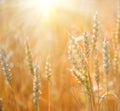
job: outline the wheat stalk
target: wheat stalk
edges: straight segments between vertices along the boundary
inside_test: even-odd
[[[118,51],[117,48],[114,52],[114,58],[113,62],[114,72],[115,75],[118,75],[118,71],[119,61],[118,55]]]
[[[50,61],[50,57],[48,57],[45,64],[45,73],[47,77],[47,80],[50,81],[52,72]]]
[[[95,66],[94,64],[95,70],[95,79],[98,86],[99,86],[100,79],[100,75],[99,64],[100,66],[97,56],[95,59],[95,64],[94,62]]]
[[[104,63],[103,64],[106,76],[106,89],[107,95],[109,91],[108,80],[108,76],[110,69],[110,61],[109,54],[108,45],[108,41],[104,40],[103,43],[103,57]],[[108,101],[108,95],[107,98],[107,110],[109,110]]]
[[[94,60],[94,64],[95,74],[95,80],[97,84],[98,92],[98,105],[99,103],[99,90],[100,78],[100,70],[99,66],[100,66],[97,55]],[[99,111],[99,105],[98,107],[98,111]]]
[[[34,95],[33,93],[34,99],[34,101],[35,111],[39,111],[39,105],[40,91],[40,81],[39,74],[40,76],[39,69],[37,66],[35,66],[34,71],[34,80],[33,84],[34,88],[33,86]]]
[[[30,70],[31,74],[34,75],[34,69],[33,65],[32,56],[29,44],[28,45],[28,40],[25,41],[26,51],[27,60]]]
[[[119,73],[119,63],[118,50],[116,50],[118,49],[114,50],[114,53],[113,66],[115,78],[115,85],[117,93],[118,93],[118,86],[117,86],[119,82],[118,80],[119,76],[118,77]]]
[[[51,89],[51,82],[50,84],[51,80],[52,70],[50,62],[50,57],[48,57],[46,61],[45,68],[45,73],[47,77],[48,83],[48,111],[50,111],[51,105],[51,97],[50,99],[51,93],[50,94],[51,90],[50,92]]]
[[[86,58],[89,58],[90,52],[89,39],[88,33],[86,31],[84,34],[83,32],[84,40],[84,46],[85,54]]]
[[[5,58],[6,56],[5,51],[1,49],[0,52],[0,57],[3,68],[5,76],[6,76],[7,81],[11,87],[12,85],[12,78],[9,67]]]
[[[93,34],[92,47],[92,51],[95,52],[96,50],[96,46],[97,40],[99,36],[99,23],[98,18],[98,14],[97,11],[93,19]]]
[[[13,85],[11,73],[9,67],[5,58],[6,56],[5,52],[2,48],[0,51],[0,57],[3,68],[7,81],[11,87],[12,91],[13,99],[14,97],[15,107],[15,111],[17,111],[17,104],[15,94],[14,86]]]
[[[84,54],[78,44],[75,40],[74,37],[73,38],[70,34],[70,41],[68,53],[69,53],[69,57],[73,66],[74,71],[73,75],[74,74],[76,78],[77,76],[77,79],[81,81],[82,80],[83,82],[83,76],[84,78],[84,84],[86,91],[87,94],[91,105],[91,110],[95,109],[94,108],[94,102],[95,104],[94,99],[92,85],[92,84],[88,68],[88,63],[86,59]],[[82,71],[82,75],[81,73]]]
[[[103,64],[105,71],[106,75],[108,75],[110,70],[110,61],[109,54],[108,45],[108,41],[104,40],[103,45],[103,56],[104,64]]]
[[[120,0],[118,0],[117,7],[117,14],[116,25],[116,29],[115,40],[115,44],[116,46],[119,42],[120,44]]]

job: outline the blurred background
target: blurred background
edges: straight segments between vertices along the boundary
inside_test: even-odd
[[[28,37],[29,41],[30,49],[31,50],[34,63],[38,63],[40,68],[41,82],[41,91],[42,93],[40,99],[40,106],[42,111],[47,111],[48,103],[48,83],[45,77],[45,62],[47,57],[51,56],[52,74],[51,98],[51,111],[84,111],[85,103],[84,105],[85,99],[83,92],[83,89],[80,87],[72,76],[70,70],[71,67],[69,61],[67,51],[69,37],[68,36],[68,32],[69,32],[76,37],[80,36],[83,32],[88,31],[92,34],[93,22],[93,17],[97,11],[101,25],[101,29],[104,30],[103,33],[111,38],[114,34],[116,20],[117,0],[0,0],[0,47],[4,49],[7,53],[8,61],[11,71],[15,87],[16,96],[18,105],[18,111],[33,111],[33,99],[32,95],[33,91],[32,82],[33,77],[30,73],[28,65],[26,61],[25,46],[25,41]],[[3,103],[5,111],[13,111],[14,104],[12,102],[13,98],[11,97],[12,93],[8,84],[5,84],[5,78],[2,70],[2,66],[0,66],[0,95],[3,99],[4,103]]]

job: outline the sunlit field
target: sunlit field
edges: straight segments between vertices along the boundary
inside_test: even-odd
[[[0,0],[0,111],[120,111],[120,41],[120,0]]]

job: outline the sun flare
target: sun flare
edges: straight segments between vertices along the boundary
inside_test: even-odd
[[[58,3],[58,0],[34,0],[33,3],[35,10],[43,15],[49,15],[55,8]]]

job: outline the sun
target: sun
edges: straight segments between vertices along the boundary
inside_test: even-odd
[[[32,3],[34,7],[34,8],[37,12],[47,16],[48,15],[53,11],[58,3],[58,0],[33,0]]]

